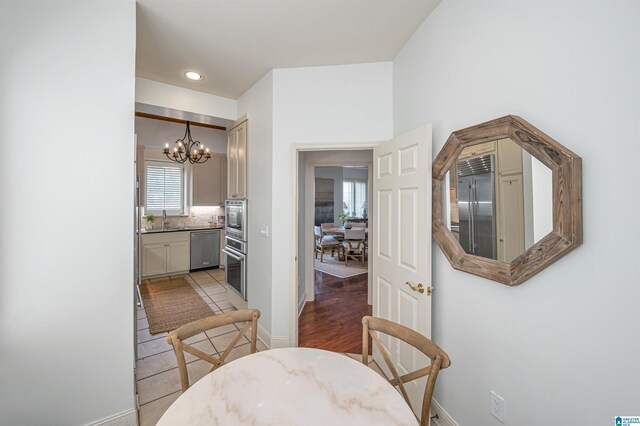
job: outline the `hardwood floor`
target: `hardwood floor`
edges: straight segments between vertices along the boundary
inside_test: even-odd
[[[367,273],[343,279],[315,270],[315,301],[307,302],[299,318],[299,346],[323,349],[337,352],[356,353],[362,353],[362,325],[361,321],[363,316],[372,314],[372,306],[367,304]],[[371,343],[369,343],[369,353],[371,353]]]

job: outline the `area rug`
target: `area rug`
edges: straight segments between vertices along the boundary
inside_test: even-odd
[[[323,258],[323,262],[320,262],[320,259],[315,259],[315,269],[322,272],[341,278],[346,278],[362,274],[366,274],[368,271],[368,264],[366,260],[363,264],[357,261],[350,260],[348,266],[345,266],[344,261],[339,261],[329,255],[325,255]]]
[[[141,294],[149,325],[149,331],[152,335],[160,332],[171,331],[185,324],[214,314],[213,310],[183,277],[177,277],[154,280],[140,285]]]

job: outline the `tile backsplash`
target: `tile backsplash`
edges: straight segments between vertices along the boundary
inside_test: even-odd
[[[165,220],[165,227],[169,227],[173,228],[183,226],[209,226],[210,224],[217,225],[216,218],[224,215],[224,209],[221,207],[192,207],[188,216],[168,216]],[[162,225],[162,216],[156,216],[153,222],[153,228],[158,230]],[[142,228],[146,229],[150,229],[149,224],[143,213],[142,222]]]

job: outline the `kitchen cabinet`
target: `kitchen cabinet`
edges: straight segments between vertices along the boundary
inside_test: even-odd
[[[498,260],[504,262],[509,263],[518,256],[525,251],[524,212],[522,174],[516,174],[514,175],[500,176],[498,180],[497,224],[498,226]]]
[[[231,128],[228,132],[227,161],[227,197],[233,199],[246,199],[247,149],[247,121],[245,120]]]
[[[470,146],[464,148],[458,158],[460,160],[469,158],[496,151],[496,142],[494,141],[478,144]]]
[[[163,275],[180,272],[188,272],[190,265],[190,232],[172,232],[170,233],[162,233],[142,235],[142,277],[144,278]]]
[[[192,206],[202,206],[223,205],[224,201],[227,197],[227,157],[218,155],[214,155],[207,162],[193,165],[193,193]]]
[[[142,263],[143,267],[142,276],[152,276],[166,273],[167,267],[167,263],[166,248],[164,244],[159,243],[157,244],[144,244],[142,247]]]
[[[504,175],[521,174],[523,170],[522,152],[523,152],[522,148],[510,139],[504,139],[499,141],[498,142],[498,171],[499,175]]]

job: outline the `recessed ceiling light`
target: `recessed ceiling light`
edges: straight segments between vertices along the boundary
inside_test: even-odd
[[[185,76],[190,79],[193,80],[202,80],[204,77],[199,73],[192,71],[187,71],[189,72],[185,72]]]

